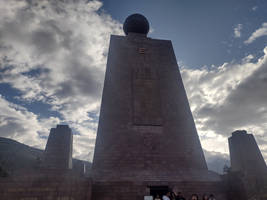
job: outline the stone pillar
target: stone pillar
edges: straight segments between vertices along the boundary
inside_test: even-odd
[[[51,128],[51,129],[46,146],[44,154],[43,163],[43,167],[47,169],[72,169],[72,153],[73,137],[71,129],[66,125],[57,125],[57,127],[55,128]]]
[[[254,137],[252,134],[247,134],[247,131],[243,130],[238,130],[234,132],[233,132],[231,137],[228,139],[229,145],[231,164],[231,169],[234,171],[243,171],[243,172],[253,174],[261,176],[262,174],[267,172],[267,168],[263,157],[258,146]]]

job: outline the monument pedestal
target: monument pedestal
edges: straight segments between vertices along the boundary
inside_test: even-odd
[[[149,170],[143,171],[137,171],[133,170],[126,172],[121,171],[113,172],[104,171],[100,172],[99,176],[95,175],[93,179],[93,188],[92,199],[97,200],[101,200],[105,199],[116,200],[120,199],[123,200],[132,200],[143,199],[147,195],[151,195],[155,194],[158,189],[158,195],[165,194],[169,190],[180,192],[188,199],[192,194],[198,194],[200,197],[204,194],[214,194],[217,200],[226,200],[224,188],[221,178],[217,173],[211,171],[201,170],[179,170],[175,172],[161,171],[157,172],[153,172]]]
[[[165,194],[168,190],[173,189],[173,191],[177,191],[182,192],[183,196],[189,199],[192,194],[198,194],[200,198],[204,194],[214,194],[217,200],[226,200],[225,191],[223,190],[223,186],[221,181],[209,182],[202,182],[204,181],[197,182],[187,181],[179,182],[171,181],[167,182],[161,181],[149,181],[145,182],[131,181],[125,181],[109,182],[106,181],[102,182],[93,182],[92,195],[92,200],[139,200],[144,199],[144,196],[156,194],[162,195]]]

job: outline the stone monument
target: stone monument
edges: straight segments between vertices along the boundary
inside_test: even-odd
[[[227,176],[233,180],[228,183],[228,188],[234,188],[239,185],[243,185],[242,186],[243,193],[239,192],[239,194],[245,194],[247,197],[247,199],[266,199],[267,195],[267,168],[264,160],[259,148],[253,135],[248,133],[244,130],[238,130],[233,132],[231,137],[228,139],[230,155],[231,165],[230,171]],[[236,191],[231,195],[234,196]]]
[[[124,199],[130,200],[141,199],[147,195],[162,194],[171,189],[182,191],[187,196],[195,192],[201,195],[205,193],[214,193],[218,199],[225,199],[220,187],[221,179],[219,175],[208,170],[198,135],[196,129],[173,49],[171,41],[167,40],[152,39],[147,36],[149,29],[149,24],[146,18],[138,13],[127,17],[123,27],[126,36],[111,35],[104,86],[92,170],[93,180],[93,194],[92,199],[97,200],[110,199]]]
[[[44,153],[43,164],[42,163],[43,168],[50,169],[72,169],[72,151],[73,137],[71,129],[66,125],[57,125],[57,127],[55,128],[51,128],[50,132],[46,146]]]
[[[234,171],[241,171],[245,173],[253,174],[256,176],[260,176],[260,177],[265,173],[267,173],[267,168],[263,157],[258,146],[254,137],[252,134],[247,134],[247,131],[243,130],[238,130],[233,132],[231,137],[228,139],[229,145],[230,154],[231,166],[231,170]]]

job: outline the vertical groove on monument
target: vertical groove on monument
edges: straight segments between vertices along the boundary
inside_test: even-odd
[[[149,27],[147,20],[141,15],[136,14],[127,18],[124,24],[124,30],[127,36],[111,36],[101,107],[92,170],[94,184],[93,199],[100,199],[98,189],[111,182],[128,182],[132,184],[161,184],[165,185],[171,182],[179,182],[181,187],[183,181],[193,182],[198,181],[220,181],[220,177],[216,174],[208,171],[200,141],[196,129],[172,46],[171,41],[153,39],[146,37]],[[134,193],[140,193],[139,189],[134,188]]]
[[[71,129],[66,125],[57,125],[57,127],[55,128],[51,128],[50,132],[46,146],[44,153],[43,164],[42,163],[43,168],[50,169],[72,169],[72,151],[73,137]]]

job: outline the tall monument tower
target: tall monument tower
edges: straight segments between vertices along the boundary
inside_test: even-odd
[[[253,135],[251,134],[247,134],[247,131],[243,130],[238,130],[233,132],[231,137],[228,139],[229,143],[230,156],[231,162],[231,169],[234,171],[241,171],[245,173],[251,174],[262,177],[265,174],[267,174],[267,168],[264,160],[259,148]]]
[[[57,125],[57,127],[55,128],[51,128],[51,129],[46,146],[44,153],[43,166],[44,168],[49,169],[56,169],[61,170],[68,169],[72,169],[72,151],[73,137],[71,129],[66,125]]]
[[[126,195],[125,199],[135,199],[144,195],[166,189],[177,188],[187,194],[199,191],[211,192],[216,190],[214,185],[220,182],[220,177],[216,174],[208,171],[206,163],[187,98],[173,49],[171,41],[154,39],[147,37],[149,30],[149,24],[146,18],[138,13],[127,17],[123,28],[126,36],[111,35],[102,100],[92,171],[94,184],[93,195],[94,200],[109,198],[110,199],[124,199],[122,194]],[[123,189],[127,192],[119,192]]]

